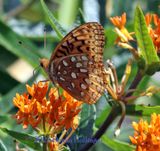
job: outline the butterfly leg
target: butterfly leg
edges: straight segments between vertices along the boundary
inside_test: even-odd
[[[42,80],[39,82],[47,82],[51,80],[48,79],[44,79],[46,80]]]
[[[109,73],[110,73],[110,77],[112,84],[113,89],[116,93],[120,90],[119,89],[118,79],[115,67],[111,61],[109,60],[107,60],[107,64]]]

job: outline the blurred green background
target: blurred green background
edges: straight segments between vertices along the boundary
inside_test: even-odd
[[[15,121],[11,116],[12,114],[16,113],[16,109],[13,107],[12,100],[16,93],[21,93],[25,91],[25,84],[27,83],[31,84],[35,81],[46,79],[46,75],[39,68],[33,75],[33,71],[39,64],[39,58],[45,57],[49,58],[55,47],[58,44],[59,40],[55,32],[51,27],[46,16],[43,11],[41,4],[39,0],[0,0],[0,125],[9,129],[21,132],[32,134],[32,129],[22,130],[22,125],[17,125]],[[45,0],[46,4],[61,25],[67,33],[75,27],[85,22],[94,21],[100,22],[105,27],[106,43],[104,50],[104,61],[111,58],[117,68],[118,78],[122,78],[126,63],[131,54],[127,51],[114,46],[114,42],[116,38],[112,25],[109,20],[109,17],[114,16],[120,16],[123,12],[127,12],[127,27],[129,31],[133,31],[133,21],[135,6],[140,5],[144,13],[149,12],[160,14],[160,0],[136,0],[132,1],[128,0]],[[85,136],[86,132],[88,136],[92,135],[93,131],[97,129],[104,120],[110,110],[110,106],[106,102],[105,98],[104,97],[94,106],[85,106],[82,114],[81,121],[88,118],[90,122],[82,122],[75,135]],[[132,116],[127,116],[122,126],[121,134],[116,139],[113,135],[116,121],[111,125],[109,130],[106,133],[106,137],[98,142],[91,150],[94,151],[104,151],[120,150],[113,147],[112,142],[109,142],[108,138],[112,138],[118,142],[121,141],[130,142],[128,138],[133,132],[131,125],[132,120],[136,118]],[[15,145],[13,141],[14,139],[0,131],[0,149],[1,151],[1,146],[10,151],[15,150]],[[140,89],[144,89],[147,85],[152,84],[159,85],[160,81],[159,72],[151,77],[146,76],[139,87]],[[150,99],[144,97],[137,101],[140,105],[143,101],[143,104],[159,105],[160,95],[156,95]],[[137,68],[134,63],[133,66],[130,81],[132,81],[136,72]],[[76,151],[81,144],[75,145],[71,145],[71,149]],[[44,28],[46,31],[46,48],[44,48]],[[90,131],[86,127],[94,127]],[[22,46],[18,43],[22,41]],[[123,142],[117,145],[123,145]]]

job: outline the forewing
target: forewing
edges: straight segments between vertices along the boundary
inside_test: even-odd
[[[99,23],[95,22],[90,22],[76,28],[73,30],[63,38],[63,40],[58,44],[53,53],[50,59],[50,62],[57,59],[64,57],[69,55],[80,54],[84,53],[90,55],[88,56],[92,57],[96,54],[100,54],[102,57],[102,50],[104,46],[105,37],[104,36],[104,30],[102,26]]]
[[[94,60],[89,58],[86,54],[81,54],[77,55],[72,55],[65,57],[64,57],[57,63],[56,70],[57,76],[56,74],[57,79],[57,83],[72,96],[78,100],[81,100],[89,104],[95,103],[100,97],[104,91],[103,80],[102,72],[101,68],[97,68],[96,69]]]

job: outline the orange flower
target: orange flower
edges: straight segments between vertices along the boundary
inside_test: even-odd
[[[33,112],[34,112],[34,105],[36,100],[32,99],[34,100],[30,100],[29,97],[29,95],[24,94],[22,95],[16,94],[16,97],[13,98],[13,101],[14,105],[18,107],[19,109],[19,110],[14,117],[16,118],[18,123],[20,124],[23,123],[23,128],[27,128],[29,124],[33,126],[34,127],[38,124],[39,120],[39,118],[35,118],[35,120],[30,113]]]
[[[142,118],[139,122],[140,123],[133,122],[133,128],[135,129],[134,136],[130,136],[130,139],[133,144],[136,145],[136,151],[156,151],[160,150],[160,114],[156,115],[158,114],[153,113],[151,116],[151,120],[149,124],[148,123],[148,122],[143,120]]]
[[[73,103],[67,103],[66,106],[66,113],[64,115],[64,119],[60,121],[60,125],[61,124],[65,125],[65,128],[68,129],[70,128],[75,129],[74,123],[75,119],[75,118],[79,118],[76,116],[80,111],[81,109],[76,108],[77,104],[76,102],[71,102]]]
[[[149,26],[152,20],[152,15],[149,13],[148,12],[145,16],[145,18],[147,26]]]
[[[65,126],[66,129],[73,128],[71,129],[75,129],[75,125],[73,121],[75,121],[75,117],[79,118],[77,117],[78,113],[82,110],[80,109],[82,102],[77,101],[67,93],[68,92],[63,91],[63,96],[66,98],[61,98],[57,101],[58,100],[53,100],[53,91],[54,91],[53,89],[49,95],[50,97],[51,106],[52,104],[50,115],[49,113],[50,118],[48,119],[50,119],[49,123],[54,125],[54,124],[58,125],[56,124],[63,126],[61,125]],[[55,122],[53,124],[53,121],[57,121]]]
[[[158,53],[160,53],[160,19],[157,14],[152,14],[154,15],[147,13],[149,14],[146,14],[145,18],[149,33],[152,39],[154,45],[157,52]],[[152,24],[152,17],[153,19],[154,26],[152,28],[151,22]]]
[[[110,20],[114,26],[118,28],[115,28],[115,32],[117,33],[119,37],[117,38],[116,43],[118,43],[120,41],[124,42],[128,42],[129,40],[133,40],[132,35],[131,37],[132,33],[129,33],[127,29],[125,28],[126,20],[126,13],[123,13],[122,16],[110,17]]]
[[[155,26],[159,26],[160,22],[160,19],[157,14],[153,14],[153,19]]]
[[[26,113],[26,114],[31,112],[33,109],[33,105],[34,107],[35,100],[31,100],[29,99],[29,95],[25,94],[21,95],[20,96],[17,92],[16,97],[13,98],[13,102],[16,107],[18,107],[21,112]]]
[[[60,150],[59,146],[59,143],[55,141],[49,143],[49,147],[50,151],[57,151],[61,150],[62,148]]]
[[[123,13],[122,16],[111,17],[110,20],[114,25],[115,26],[119,28],[120,29],[124,28],[126,23],[126,13]]]
[[[34,84],[30,87],[31,86],[27,85],[26,86],[28,93],[33,97],[31,98],[35,98],[37,101],[41,102],[42,100],[45,96],[48,90],[48,84],[50,83],[46,82],[38,82],[38,84]]]

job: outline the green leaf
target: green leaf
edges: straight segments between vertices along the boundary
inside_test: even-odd
[[[153,75],[156,71],[160,71],[160,62],[156,62],[148,66],[148,70],[147,68],[146,72],[148,75]]]
[[[143,116],[149,116],[153,113],[160,114],[160,106],[152,106],[136,105],[126,105],[126,115]],[[108,106],[101,114],[98,118],[97,116],[96,123],[96,127],[98,127],[103,123],[107,116],[110,110],[109,111]],[[121,114],[121,112],[118,113]]]
[[[95,105],[93,105],[83,104],[82,110],[80,115],[81,119],[80,118],[80,123],[79,127],[84,130],[85,127],[85,136],[89,136],[86,134],[89,133],[91,131],[92,131],[93,124],[96,118],[96,110]]]
[[[10,116],[9,116],[5,114],[6,115],[0,115],[0,122],[2,125],[2,123],[10,120]]]
[[[126,107],[126,111],[127,115],[131,115],[144,116],[149,116],[153,113],[155,113],[160,114],[160,106],[151,106],[137,105],[127,105]]]
[[[84,140],[84,138],[88,137],[90,138],[92,136],[93,132],[93,128],[96,116],[96,110],[95,105],[93,105],[83,104],[82,110],[80,114],[80,123],[76,131],[76,133],[74,133],[70,139],[71,141],[75,142],[75,140],[82,140],[80,139]],[[70,149],[73,150],[77,151],[79,147],[80,148],[82,146],[83,142],[78,142],[80,143],[70,143]]]
[[[38,48],[30,42],[30,41],[23,37],[17,34],[13,31],[0,20],[0,45],[4,47],[5,47],[5,49],[9,51],[19,57],[25,60],[33,66],[36,67],[38,63],[39,65],[39,57],[41,57],[38,52],[37,53]],[[23,42],[25,46],[18,44],[19,41]]]
[[[148,85],[149,81],[150,83],[151,77],[147,75],[143,77],[143,78],[138,85],[136,89],[138,90],[136,91],[135,91],[133,95],[135,96],[139,95],[139,93],[145,90],[146,88],[147,90]]]
[[[85,19],[84,14],[81,8],[79,8],[79,12],[77,18],[79,20],[80,24],[84,24],[86,22]]]
[[[57,34],[57,37],[58,35],[59,39],[62,39],[63,38],[65,34],[64,30],[53,15],[51,11],[49,10],[44,2],[44,0],[41,0],[41,4],[46,15],[50,23],[50,24]]]
[[[81,7],[80,1],[81,2],[83,1],[79,0],[74,0],[74,3],[73,0],[64,0],[62,1],[61,1],[58,13],[58,18],[60,22],[61,23],[67,27],[68,27],[73,24],[75,20],[78,13],[79,7]],[[68,13],[63,13],[66,12]]]
[[[160,62],[160,61],[159,57],[158,57],[155,49],[151,38],[149,34],[148,30],[143,13],[141,9],[139,8],[141,7],[137,7],[135,13],[134,23],[135,33],[137,40],[140,53],[144,59],[146,63],[146,69],[151,68],[152,67],[153,69],[154,64]],[[159,67],[158,68],[156,64],[154,71],[151,71],[153,72],[149,74],[151,74],[157,71],[157,67],[158,69]],[[152,69],[148,69],[150,70]]]
[[[0,139],[0,151],[7,151],[7,149],[2,141]]]
[[[28,134],[18,132],[10,130],[9,130],[5,128],[0,127],[0,131],[1,130],[5,133],[14,138],[23,144],[35,150],[39,150],[38,151],[42,150],[40,144],[36,142],[36,138]]]
[[[112,139],[109,138],[105,135],[104,134],[101,138],[101,141],[106,145],[112,149],[114,151],[132,151],[136,149],[131,145],[127,143]]]
[[[111,108],[108,104],[101,113],[100,116],[97,117],[95,123],[96,127],[100,127],[107,117],[111,110]]]

